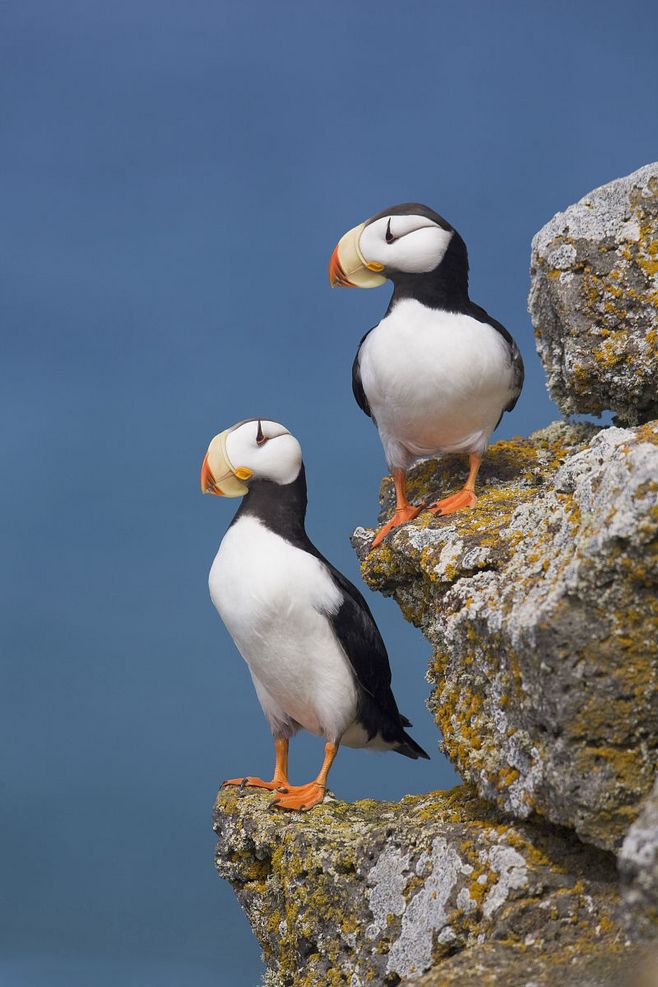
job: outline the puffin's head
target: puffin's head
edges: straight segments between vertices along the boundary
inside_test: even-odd
[[[432,209],[419,203],[404,203],[380,212],[343,235],[333,253],[329,265],[329,279],[332,286],[369,288],[383,284],[388,279],[395,281],[398,276],[421,275],[436,270],[441,264],[453,238],[463,242],[452,226]]]
[[[298,442],[283,425],[266,419],[251,419],[236,424],[217,435],[211,441],[201,467],[201,492],[236,498],[245,495],[249,489],[249,483],[258,480],[268,480],[281,485],[292,483],[299,474],[302,463],[302,452]]]

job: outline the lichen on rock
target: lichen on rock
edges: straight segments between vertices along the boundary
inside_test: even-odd
[[[458,953],[480,947],[484,943],[504,943],[529,959],[548,950],[579,952],[625,952],[631,947],[621,929],[614,860],[608,853],[583,847],[571,834],[547,824],[511,822],[482,800],[466,785],[452,791],[405,798],[399,803],[358,802],[351,805],[329,799],[311,813],[268,813],[268,795],[223,790],[216,803],[217,863],[220,874],[230,880],[260,942],[272,987],[348,984],[352,987],[425,983],[420,978]]]
[[[430,704],[443,735],[444,749],[464,778],[474,784],[481,795],[521,820],[536,813],[575,830],[585,840],[609,849],[617,848],[654,781],[658,746],[658,711],[655,698],[658,660],[658,423],[633,430],[557,424],[524,439],[493,445],[483,466],[479,499],[474,509],[442,519],[426,513],[393,533],[379,550],[368,552],[372,533],[358,528],[354,540],[367,584],[396,599],[406,617],[422,629],[435,650],[428,675],[433,688]],[[456,458],[423,463],[410,473],[410,494],[427,500],[458,486],[463,465]],[[383,484],[384,514],[391,505],[391,482]]]
[[[658,371],[658,161],[588,193],[582,200],[554,216],[532,240],[530,308],[538,350],[547,373],[549,391],[563,412],[599,414],[606,409],[616,412],[620,423],[637,424],[658,417],[656,378]]]

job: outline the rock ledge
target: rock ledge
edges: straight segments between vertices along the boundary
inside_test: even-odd
[[[613,856],[583,845],[567,832],[543,823],[514,823],[477,798],[471,788],[463,786],[451,791],[406,798],[400,803],[357,802],[351,805],[329,799],[311,813],[282,814],[268,811],[269,796],[256,792],[240,795],[234,790],[220,792],[215,809],[218,870],[233,886],[263,950],[270,987],[307,987],[323,985],[476,984],[471,966],[494,953],[507,974],[506,987],[528,982],[519,978],[533,968],[537,985],[560,982],[581,986],[584,973],[595,968],[618,973],[634,950],[620,924],[620,907]]]

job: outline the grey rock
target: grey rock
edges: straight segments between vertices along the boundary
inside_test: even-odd
[[[547,373],[549,392],[564,413],[589,413],[597,415],[608,408],[616,413],[619,423],[636,424],[658,417],[658,392],[655,385],[658,372],[658,161],[589,193],[582,200],[559,213],[537,233],[532,242],[530,310],[536,333],[538,351]]]
[[[554,425],[524,440],[494,444],[484,462],[479,499],[474,509],[441,519],[425,513],[395,532],[373,553],[365,528],[357,539],[365,581],[373,588],[395,597],[406,618],[420,627],[432,645],[430,706],[443,735],[443,747],[464,779],[475,785],[480,795],[520,820],[536,814],[575,830],[582,839],[608,849],[617,849],[654,782],[658,747],[658,593],[658,422],[633,429]],[[428,501],[462,485],[464,466],[457,458],[421,463],[410,475],[411,497]],[[386,479],[383,489],[384,516],[391,509],[391,482]]]
[[[268,812],[269,795],[257,792],[221,791],[215,807],[215,828],[218,835],[216,862],[220,874],[231,882],[264,952],[268,987],[310,987],[316,985],[440,984],[458,982],[440,979],[445,965],[447,977],[455,954],[481,956],[483,946],[503,946],[506,957],[514,951],[515,963],[562,971],[566,961],[589,963],[595,955],[618,958],[635,954],[634,938],[623,932],[614,857],[583,845],[570,834],[547,824],[509,821],[464,785],[452,791],[409,797],[396,804],[365,801],[350,805],[330,799],[308,813]]]
[[[658,934],[658,779],[652,791],[647,799],[637,820],[631,827],[623,843],[619,861],[619,868],[623,879],[624,895],[628,908],[628,924],[632,931],[640,931],[647,934]]]

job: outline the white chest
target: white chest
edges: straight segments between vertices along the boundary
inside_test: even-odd
[[[390,314],[369,334],[361,350],[360,367],[363,387],[385,443],[387,438],[402,443],[417,456],[468,448],[473,436],[491,432],[512,393],[513,373],[510,354],[506,342],[494,328],[467,315],[433,310],[409,299],[397,303]]]
[[[291,633],[305,617],[318,611],[330,612],[339,606],[340,594],[326,570],[319,560],[292,545],[253,517],[246,516],[230,528],[222,541],[210,572],[209,583],[211,598],[232,635],[242,637],[267,633],[267,629],[282,619],[292,620]]]
[[[262,703],[264,693],[285,714],[313,732],[330,732],[339,736],[355,715],[356,695],[352,673],[326,616],[340,607],[342,596],[324,565],[310,554],[293,546],[254,518],[246,516],[232,526],[224,537],[210,572],[209,585],[212,600],[257,683]]]

